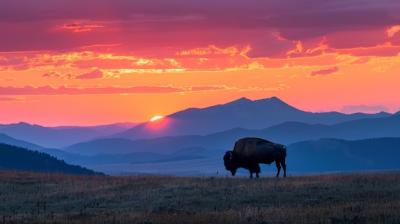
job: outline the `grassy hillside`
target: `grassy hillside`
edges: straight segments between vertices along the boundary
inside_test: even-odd
[[[298,177],[290,177],[286,179],[264,178],[257,180],[252,180],[245,178],[186,178],[149,176],[137,177],[123,177],[46,175],[8,172],[0,174],[0,220],[4,223],[194,223],[334,223],[400,223],[400,173],[339,175]]]
[[[78,166],[68,164],[63,161],[49,155],[45,153],[36,151],[32,151],[22,148],[0,143],[0,170],[9,170],[26,171],[35,172],[58,173],[76,174],[87,175],[93,175],[98,173],[91,170]]]

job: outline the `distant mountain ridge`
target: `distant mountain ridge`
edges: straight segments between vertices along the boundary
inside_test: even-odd
[[[380,118],[392,115],[384,112],[373,114],[365,114],[361,113],[349,114],[345,114],[337,112],[329,112],[317,113],[302,111],[288,104],[276,97],[257,100],[251,100],[246,98],[242,98],[225,104],[217,105],[205,108],[191,108],[178,112],[174,113],[155,123],[151,122],[144,123],[110,137],[123,138],[133,139],[131,140],[170,136],[189,135],[204,135],[227,130],[238,127],[248,129],[258,129],[265,128],[285,122],[291,121],[312,124],[332,124],[366,118]]]
[[[23,122],[12,124],[0,124],[0,133],[5,134],[11,137],[22,140],[42,146],[48,148],[60,148],[76,143],[106,136],[114,134],[123,131],[135,125],[133,124],[125,123],[121,123],[106,125],[93,126],[83,127],[75,126],[53,127],[46,127],[38,125],[31,124]]]

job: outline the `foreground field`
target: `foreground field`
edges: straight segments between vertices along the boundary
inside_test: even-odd
[[[84,177],[3,172],[0,176],[0,223],[162,223],[354,223],[400,223],[400,173],[311,176],[303,177],[290,177],[286,179],[265,178],[250,180],[246,178],[192,178],[170,177]]]

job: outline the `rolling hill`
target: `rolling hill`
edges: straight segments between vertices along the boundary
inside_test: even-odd
[[[32,151],[22,148],[4,144],[0,144],[0,170],[7,170],[22,171],[33,172],[56,173],[74,174],[85,175],[93,175],[100,174],[88,169],[78,166],[70,165],[61,160],[59,160],[45,153],[34,151]]]

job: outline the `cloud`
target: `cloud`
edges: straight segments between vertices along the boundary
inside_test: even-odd
[[[207,56],[209,57],[221,55],[236,56],[236,55],[245,54],[248,50],[248,46],[241,49],[235,46],[231,46],[226,48],[220,48],[214,45],[209,45],[208,47],[202,48],[197,48],[186,50],[181,51],[176,53],[177,56]]]
[[[74,78],[78,79],[96,79],[103,78],[104,75],[102,71],[98,70],[95,70],[93,71],[79,75]]]
[[[388,108],[382,105],[347,105],[342,108],[341,111],[345,113],[356,113],[360,112],[367,113],[376,113],[384,111],[388,111]]]
[[[0,101],[23,101],[24,99],[25,98],[17,97],[0,97]]]
[[[400,25],[397,25],[393,26],[388,29],[387,29],[386,33],[387,31],[387,36],[390,38],[394,37],[399,31],[400,33]]]
[[[0,94],[3,95],[80,95],[103,94],[132,94],[155,93],[171,93],[186,92],[209,91],[224,90],[230,88],[225,86],[205,86],[183,87],[161,86],[145,86],[123,87],[87,87],[83,88],[62,86],[60,87],[42,86],[40,87],[26,86],[24,87],[0,87]]]
[[[68,31],[75,33],[88,32],[90,32],[96,29],[103,28],[104,26],[105,25],[95,24],[91,24],[79,22],[74,22],[72,23],[64,24],[59,27],[57,27],[57,30]]]
[[[367,47],[348,48],[346,49],[336,49],[335,52],[339,54],[349,54],[355,56],[384,56],[382,57],[389,56],[395,56],[399,55],[400,51],[400,44],[399,46],[395,46],[390,43],[386,43],[384,44],[375,46]]]
[[[43,74],[42,77],[47,78],[54,78],[67,79],[71,79],[74,77],[70,74],[64,74],[57,72],[53,71],[50,71],[50,72]]]
[[[20,57],[12,55],[0,55],[0,71],[13,70],[24,70],[28,68],[29,68],[26,57]]]
[[[65,86],[59,87],[44,86],[38,87],[26,86],[24,87],[0,87],[0,94],[3,95],[78,95],[101,94],[118,94],[141,93],[167,93],[180,92],[184,90],[182,89],[166,86],[149,86],[127,87],[94,87],[90,88],[66,87]]]
[[[53,51],[80,49],[86,46],[106,46],[115,50],[140,53],[145,56],[152,55],[157,51],[157,56],[170,56],[183,49],[194,49],[209,45],[222,46],[252,46],[253,52],[249,56],[287,57],[284,53],[295,47],[298,41],[305,42],[311,39],[327,37],[329,45],[341,47],[357,47],[374,46],[383,42],[386,37],[386,29],[400,24],[400,3],[395,0],[350,0],[345,2],[313,0],[299,2],[295,0],[282,1],[232,0],[220,0],[217,5],[213,0],[196,1],[178,0],[142,0],[130,1],[98,0],[95,5],[91,0],[82,0],[77,5],[74,1],[64,0],[43,0],[34,2],[26,1],[2,0],[0,4],[0,30],[8,30],[0,35],[0,51],[48,50]],[[54,27],[58,27],[65,32],[54,32]],[[343,36],[347,32],[350,37],[342,39],[336,36]],[[376,31],[376,33],[365,35],[365,31]],[[395,35],[392,30],[389,35]],[[29,34],[29,41],[25,40]]]
[[[327,75],[335,73],[338,71],[338,67],[331,67],[333,68],[329,68],[320,70],[312,71],[310,75],[312,76]]]
[[[190,91],[212,91],[225,90],[232,89],[232,87],[222,86],[194,86],[187,89]]]

